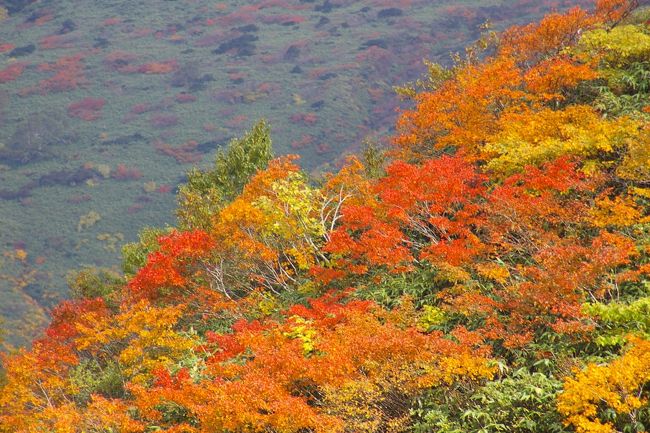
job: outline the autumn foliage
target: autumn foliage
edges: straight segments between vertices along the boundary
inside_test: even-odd
[[[88,97],[76,102],[71,103],[68,107],[68,114],[73,117],[88,121],[92,121],[97,119],[101,116],[101,112],[105,104],[105,100],[101,98],[92,98]]]
[[[650,28],[632,1],[599,0],[591,11],[579,8],[549,15],[540,22],[488,35],[447,69],[429,63],[429,76],[401,90],[414,104],[400,115],[392,147],[385,154],[369,146],[363,158],[350,157],[338,171],[314,180],[301,170],[294,155],[271,159],[268,127],[262,122],[218,155],[213,169],[191,171],[179,195],[179,228],[143,230],[138,241],[124,247],[124,276],[110,281],[100,276],[71,279],[75,298],[56,307],[50,327],[31,347],[2,358],[7,377],[0,389],[0,432],[274,432],[278,433],[411,432],[643,432],[650,426],[650,331],[648,285],[650,270],[649,86],[630,85],[630,71],[648,67],[650,46],[625,42],[650,40]],[[183,163],[196,161],[196,141],[174,146],[157,141],[154,149]],[[91,120],[98,117],[104,102],[87,99],[69,105],[69,115]],[[42,66],[76,86],[76,59],[68,69],[59,64]],[[171,62],[138,66],[121,72],[169,73],[177,66]],[[119,165],[111,175],[120,180],[138,179],[138,170]],[[125,52],[107,56],[108,67],[123,68]],[[294,121],[310,125],[314,120],[310,113],[296,115]]]
[[[16,80],[17,78],[21,76],[25,69],[26,65],[22,63],[15,63],[8,66],[0,71],[0,83],[5,83]]]

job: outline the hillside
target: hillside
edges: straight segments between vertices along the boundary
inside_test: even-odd
[[[449,52],[460,50],[479,36],[479,25],[490,19],[496,28],[533,21],[553,7],[566,8],[576,1],[449,1],[322,0],[138,1],[45,0],[4,2],[12,15],[0,22],[0,246],[0,317],[5,317],[9,342],[16,344],[33,339],[46,323],[48,310],[69,295],[65,276],[69,269],[82,266],[117,268],[121,244],[135,240],[138,227],[174,225],[175,192],[192,165],[209,166],[216,150],[251,127],[259,118],[267,118],[273,126],[277,154],[300,153],[304,169],[322,171],[341,165],[344,154],[357,150],[365,137],[381,141],[390,134],[399,102],[391,87],[414,79],[424,72],[423,58],[449,63]]]
[[[72,298],[57,305],[47,331],[30,346],[2,358],[6,373],[0,385],[0,433],[140,433],[158,431],[178,433],[425,433],[567,432],[586,433],[647,432],[650,424],[650,14],[630,0],[597,0],[593,8],[552,13],[533,24],[512,27],[499,33],[488,30],[448,67],[430,64],[426,76],[399,89],[411,105],[400,113],[387,150],[368,144],[358,156],[350,156],[332,173],[311,176],[297,155],[274,156],[268,123],[261,121],[218,153],[213,165],[191,171],[178,192],[177,226],[146,229],[122,251],[122,274],[84,269],[70,278]]]

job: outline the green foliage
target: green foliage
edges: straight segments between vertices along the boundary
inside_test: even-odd
[[[650,338],[650,297],[644,297],[629,303],[613,302],[606,304],[602,303],[584,304],[583,311],[587,314],[598,319],[602,332],[596,339],[597,344],[603,346],[613,346],[625,344],[625,336],[631,333],[636,334],[645,338]]]
[[[377,280],[372,280],[365,286],[359,288],[355,295],[362,299],[371,300],[383,306],[390,308],[397,307],[404,296],[410,297],[418,308],[427,305],[434,305],[436,302],[436,294],[440,291],[442,287],[439,283],[438,272],[432,267],[425,266],[411,272],[396,274],[382,274],[377,276]]]
[[[239,139],[233,139],[228,145],[227,149],[218,152],[213,169],[205,171],[194,168],[188,174],[188,182],[179,189],[179,207],[177,213],[180,225],[184,228],[208,228],[213,215],[225,204],[231,201],[239,195],[252,175],[266,167],[273,156],[270,129],[266,121],[262,120],[255,125],[252,130]]]
[[[590,56],[601,56],[601,65],[600,72],[602,79],[595,84],[595,99],[592,105],[609,116],[628,116],[639,117],[641,111],[650,101],[648,93],[650,89],[650,64],[647,59],[650,54],[650,35],[645,24],[628,24],[615,27],[610,30],[599,29],[587,32],[582,37],[575,51],[586,53]]]
[[[423,62],[427,68],[427,72],[423,78],[418,79],[414,82],[403,85],[394,87],[395,92],[402,97],[414,100],[419,93],[427,91],[433,91],[440,87],[444,82],[453,76],[454,70],[443,66],[439,64],[425,59]]]
[[[71,271],[67,276],[67,281],[71,291],[73,299],[92,299],[101,297],[107,300],[111,294],[119,290],[124,282],[122,277],[109,269],[97,268],[86,268],[76,271]]]
[[[158,238],[168,232],[168,230],[159,228],[147,227],[140,231],[138,241],[124,245],[122,249],[122,268],[127,277],[135,275],[140,268],[145,264],[148,254],[158,249]]]
[[[119,398],[124,396],[124,379],[120,367],[117,363],[111,361],[105,365],[100,365],[100,363],[93,359],[84,359],[72,371],[70,375],[70,379],[72,383],[79,391],[75,394],[75,400],[81,404],[85,404],[89,402],[92,394],[97,394],[109,398]]]
[[[435,431],[441,433],[492,433],[508,431],[539,433],[552,433],[568,431],[563,427],[561,418],[555,407],[555,399],[561,390],[562,382],[552,377],[548,377],[541,373],[532,373],[525,369],[520,369],[502,380],[489,382],[472,393],[457,392],[438,392],[422,398],[418,408],[413,412],[418,421],[412,430],[416,433],[422,433]]]
[[[372,179],[375,179],[385,175],[384,166],[386,162],[386,157],[385,153],[377,144],[377,143],[371,140],[365,140],[363,150],[363,161],[367,176]]]
[[[606,83],[596,87],[596,96],[593,102],[594,107],[610,116],[620,116],[624,115],[634,117],[645,117],[641,110],[650,103],[650,62],[645,61],[643,62],[635,62],[620,68],[607,68],[601,72]]]

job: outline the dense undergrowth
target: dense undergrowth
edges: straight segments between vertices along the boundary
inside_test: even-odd
[[[488,34],[449,70],[431,64],[429,76],[399,91],[413,99],[414,109],[401,113],[393,148],[385,153],[370,145],[362,157],[350,159],[338,173],[311,180],[290,156],[273,159],[268,128],[264,121],[219,155],[211,171],[192,170],[179,194],[178,228],[149,228],[123,250],[123,276],[84,270],[71,279],[75,299],[60,304],[45,335],[27,348],[4,358],[6,373],[0,396],[0,432],[501,432],[643,432],[650,426],[650,307],[650,128],[650,32],[647,12],[627,0],[598,0],[593,11],[579,9],[548,15],[539,23]]]

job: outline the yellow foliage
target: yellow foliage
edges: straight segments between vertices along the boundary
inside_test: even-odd
[[[579,433],[612,433],[616,431],[611,422],[602,422],[599,416],[603,407],[610,408],[620,415],[625,414],[631,415],[647,404],[647,400],[641,397],[643,388],[650,380],[650,341],[637,338],[630,337],[631,347],[623,356],[606,365],[589,364],[586,369],[577,372],[574,378],[566,378],[564,385],[564,391],[558,396],[558,410],[564,416],[566,425],[570,425]]]
[[[426,374],[420,378],[419,383],[421,388],[445,385],[449,386],[458,380],[468,380],[493,379],[497,367],[487,362],[485,358],[479,357],[470,353],[465,352],[452,356],[442,357],[435,366],[431,365],[425,367]]]
[[[86,313],[76,326],[80,336],[75,339],[76,349],[82,351],[89,351],[94,354],[101,354],[109,344],[120,341],[128,344],[116,354],[125,375],[131,378],[132,382],[139,383],[147,379],[154,368],[160,366],[168,366],[176,359],[191,350],[196,343],[191,336],[179,334],[173,328],[181,317],[183,306],[156,307],[149,304],[145,301],[141,301],[114,317],[100,318],[93,313]]]
[[[422,313],[418,322],[418,329],[426,333],[432,326],[441,325],[446,320],[446,316],[444,311],[438,307],[434,306],[426,305],[423,308],[423,313]]]
[[[627,180],[641,181],[650,179],[650,130],[646,129],[636,138],[629,140],[626,153],[621,164],[617,169],[617,175]]]
[[[471,275],[466,271],[460,267],[454,266],[449,264],[445,262],[435,264],[438,270],[438,272],[435,277],[435,280],[439,282],[444,282],[459,283],[467,281],[471,279]]]
[[[604,119],[590,106],[574,105],[562,110],[543,109],[537,112],[511,113],[503,116],[500,120],[501,127],[499,133],[489,139],[484,149],[485,155],[489,160],[488,167],[497,173],[508,174],[522,170],[526,165],[539,165],[565,155],[575,156],[590,159],[609,153],[624,147],[631,138],[639,136],[639,123],[626,118],[610,120]]]
[[[606,61],[611,65],[616,66],[621,66],[634,61],[647,59],[650,54],[650,35],[644,27],[637,25],[622,25],[607,29],[598,29],[586,32],[581,38],[579,44],[578,49],[584,49],[592,53],[597,53],[602,52]]]
[[[309,321],[298,316],[293,316],[292,320],[295,325],[289,332],[284,333],[284,336],[294,339],[299,339],[302,343],[303,352],[306,357],[315,351],[316,343],[317,331],[310,326],[310,321]]]
[[[483,263],[475,265],[479,274],[484,277],[495,281],[499,283],[505,283],[510,276],[509,270],[505,267],[496,263]]]
[[[59,358],[60,354],[49,352],[50,348],[46,345],[37,342],[29,353],[24,350],[12,357],[3,359],[4,366],[8,381],[2,386],[0,394],[0,433],[53,431],[76,433],[69,424],[70,420],[74,423],[79,421],[79,415],[68,397],[78,392],[78,388],[72,382],[67,375],[67,370],[77,360],[73,357],[67,356]],[[34,408],[40,409],[34,412]]]
[[[324,199],[320,191],[309,186],[305,176],[292,165],[283,170],[280,161],[268,170],[257,174],[246,187],[241,195],[216,215],[214,227],[214,233],[222,246],[228,250],[225,260],[231,260],[235,257],[243,257],[248,265],[251,277],[265,286],[287,286],[294,281],[299,271],[305,271],[315,264],[318,251],[324,240],[325,228],[321,213]]]
[[[95,211],[91,211],[87,214],[80,216],[77,228],[77,231],[80,232],[85,229],[89,228],[95,225],[101,218],[100,214]]]
[[[592,223],[596,226],[602,228],[609,226],[625,227],[637,224],[641,221],[641,217],[642,213],[638,206],[631,197],[627,196],[626,197],[616,196],[613,200],[608,197],[602,197],[596,200],[595,206],[591,211]]]
[[[327,404],[327,413],[345,419],[345,423],[349,430],[360,433],[371,433],[383,430],[387,432],[387,424],[391,421],[384,413],[384,407],[390,410],[390,405],[397,406],[393,408],[399,417],[399,412],[408,410],[408,403],[401,393],[397,383],[392,383],[385,381],[378,383],[368,380],[361,381],[351,381],[340,387],[326,387],[325,392],[325,400]],[[394,428],[391,432],[398,432],[403,430]]]
[[[15,258],[20,261],[23,262],[27,259],[28,255],[26,251],[23,249],[16,249],[14,255],[15,253]]]
[[[146,193],[150,193],[154,192],[157,188],[158,187],[155,181],[148,181],[150,182],[145,182],[143,185],[143,189]]]

